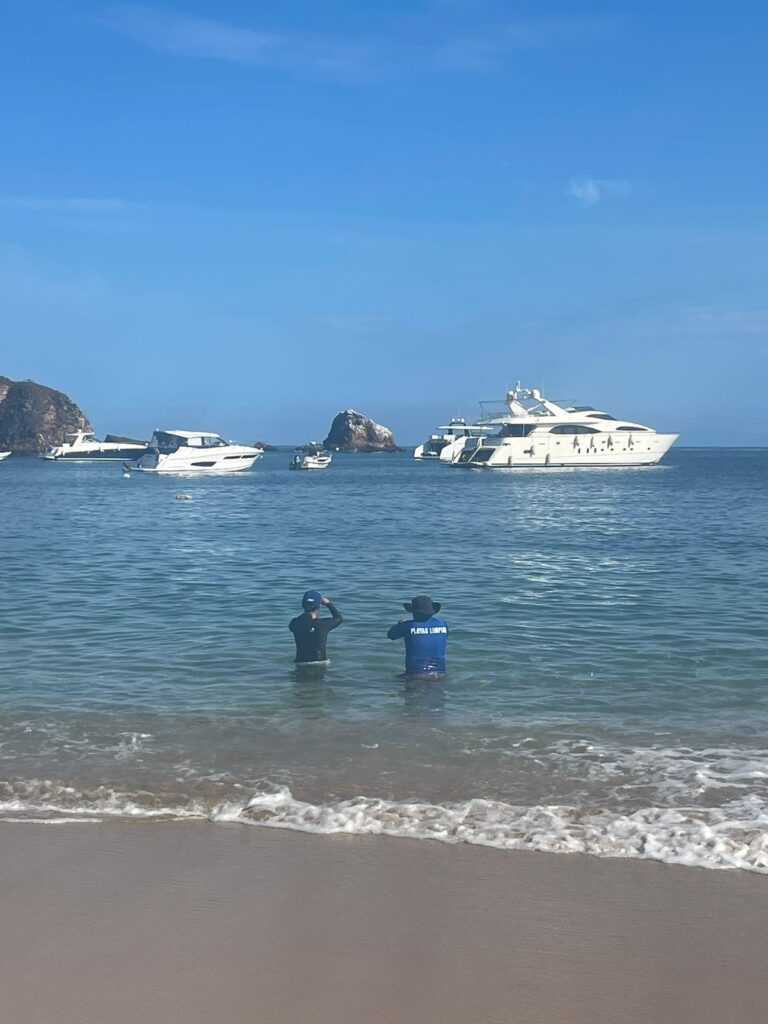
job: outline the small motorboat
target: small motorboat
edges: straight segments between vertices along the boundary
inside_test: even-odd
[[[289,469],[294,470],[319,470],[326,469],[331,463],[333,454],[323,451],[294,455],[289,464]]]
[[[11,455],[11,451],[0,451],[0,461],[1,461],[7,458]]]

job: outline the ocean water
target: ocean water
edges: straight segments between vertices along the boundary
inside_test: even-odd
[[[657,468],[468,472],[399,455],[339,455],[325,473],[289,473],[287,452],[269,454],[249,473],[217,478],[125,477],[117,466],[75,466],[14,457],[0,465],[0,818],[52,821],[123,817],[204,818],[325,832],[380,833],[484,844],[768,871],[768,450],[675,450]],[[386,640],[386,628],[403,614],[402,601],[422,591],[441,601],[450,629],[449,678],[443,687],[405,693],[400,680],[402,644]],[[298,678],[287,624],[310,586],[332,596],[346,620],[330,637],[331,664],[323,678]]]

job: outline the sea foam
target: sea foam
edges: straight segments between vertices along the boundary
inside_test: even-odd
[[[587,854],[600,857],[647,859],[667,863],[718,869],[741,869],[768,874],[768,808],[759,797],[746,795],[716,808],[688,807],[645,807],[628,814],[560,805],[519,806],[482,798],[443,804],[386,800],[362,796],[320,805],[296,799],[288,787],[270,787],[253,794],[246,802],[227,800],[211,806],[195,799],[173,804],[146,793],[122,793],[104,786],[86,792],[40,779],[0,787],[0,820],[49,822],[113,820],[117,818],[194,819],[290,829],[319,834],[378,835],[481,845],[498,849]]]

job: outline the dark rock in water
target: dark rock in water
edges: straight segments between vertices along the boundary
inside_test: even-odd
[[[87,418],[80,408],[63,393],[30,380],[18,382],[0,376],[0,450],[10,450],[22,454],[34,454],[50,444],[59,444],[63,442],[65,433],[92,429]]]
[[[266,452],[275,452],[280,450],[279,446],[265,442],[261,441],[253,441],[253,447],[257,447],[261,449]]]
[[[340,413],[334,418],[328,435],[323,443],[325,449],[337,451],[360,451],[364,452],[385,451],[397,451],[398,447],[389,429],[367,418],[357,411],[349,409]]]

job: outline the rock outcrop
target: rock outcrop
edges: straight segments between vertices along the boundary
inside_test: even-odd
[[[398,447],[390,430],[354,410],[349,409],[340,413],[334,418],[328,435],[323,442],[324,449],[336,451],[360,451],[364,452],[383,451],[397,451]]]
[[[0,375],[0,450],[9,450],[21,454],[34,454],[50,444],[62,444],[65,433],[92,429],[85,415],[76,404],[63,393],[30,380],[15,382]]]

